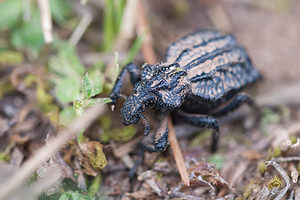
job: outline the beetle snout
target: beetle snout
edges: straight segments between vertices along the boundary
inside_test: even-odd
[[[123,105],[123,107],[121,110],[121,116],[123,120],[123,124],[125,125],[136,124],[140,119],[141,118],[140,115],[142,112],[142,102],[136,96],[132,95],[131,96],[127,98]]]

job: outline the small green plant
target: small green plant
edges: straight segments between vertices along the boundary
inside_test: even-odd
[[[10,44],[5,44],[8,50],[12,47],[19,50],[21,49],[30,52],[33,57],[37,58],[44,44],[44,40],[41,25],[41,16],[38,7],[37,1],[31,1],[9,0],[5,0],[0,2],[0,31],[4,30],[8,31],[7,40]],[[71,7],[67,1],[51,0],[50,2],[51,14],[53,17],[55,23],[61,24],[65,23],[67,18],[71,16]]]
[[[77,114],[80,115],[81,115],[84,109],[88,107],[92,106],[98,103],[108,103],[112,101],[108,98],[91,98],[101,93],[103,89],[103,83],[98,79],[97,81],[97,76],[94,76],[94,79],[89,78],[88,73],[86,73],[82,81],[81,87],[80,89],[80,93],[78,97],[74,102],[73,100],[73,107]]]
[[[59,200],[92,200],[95,199],[88,196],[78,192],[79,191],[67,191],[60,195]]]

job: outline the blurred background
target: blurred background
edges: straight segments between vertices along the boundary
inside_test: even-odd
[[[115,80],[121,69],[131,61],[140,66],[146,63],[152,64],[164,61],[165,52],[171,42],[195,31],[205,29],[214,29],[233,34],[249,54],[254,66],[262,73],[263,79],[249,91],[263,107],[260,120],[247,119],[248,113],[243,110],[232,119],[224,119],[229,124],[224,124],[221,130],[223,137],[220,150],[217,154],[212,154],[208,151],[210,131],[191,128],[190,132],[197,133],[184,136],[186,127],[175,125],[189,172],[195,171],[205,179],[200,185],[184,193],[179,193],[180,180],[171,151],[160,154],[146,154],[145,160],[138,171],[138,179],[131,181],[127,174],[137,158],[136,144],[141,138],[143,128],[138,126],[122,126],[119,114],[122,100],[113,113],[108,106],[89,127],[76,132],[77,138],[60,147],[61,150],[41,165],[31,168],[38,168],[23,187],[12,186],[12,190],[18,191],[8,198],[19,199],[26,194],[31,199],[146,199],[191,198],[189,195],[205,199],[226,197],[245,199],[255,199],[265,184],[269,189],[285,187],[284,178],[279,178],[273,173],[265,174],[259,170],[264,169],[261,163],[274,157],[293,155],[288,149],[281,149],[280,142],[290,139],[293,144],[298,141],[300,111],[299,107],[300,101],[300,1],[294,0],[153,0],[17,0],[0,0],[0,173],[1,181],[18,171],[20,166],[42,147],[72,123],[76,117],[82,117],[86,109],[98,103],[106,104],[110,102],[109,95]],[[293,195],[292,199],[300,198],[300,190],[298,186],[288,188],[288,192],[282,195]],[[293,164],[287,163],[283,167],[289,174],[300,169],[298,162]],[[157,116],[152,113],[150,118],[154,128],[158,123]],[[130,95],[132,86],[128,83],[123,90],[125,95]],[[189,164],[197,160],[196,164]]]

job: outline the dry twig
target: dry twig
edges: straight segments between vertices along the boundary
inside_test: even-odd
[[[146,15],[146,10],[145,12],[144,4],[143,0],[140,0],[138,4],[138,13],[139,17],[138,20],[138,24],[137,31],[139,35],[143,35],[144,36],[143,41],[142,50],[144,57],[145,61],[150,64],[152,64],[156,63],[156,58],[155,53],[153,47],[153,41],[150,30]]]
[[[52,27],[52,20],[51,13],[50,9],[49,0],[38,0],[39,7],[40,9],[41,17],[41,21],[42,27],[45,43],[49,43],[53,42]]]
[[[189,186],[189,178],[186,167],[185,167],[184,163],[184,159],[179,145],[175,134],[171,119],[172,118],[168,117],[168,126],[169,132],[168,137],[173,154],[176,162],[177,167],[179,171],[181,178],[182,181],[188,186]]]
[[[298,178],[299,174],[294,163],[289,163],[289,167],[288,167],[290,171],[292,180],[293,183],[297,183],[298,182]]]
[[[296,161],[300,161],[300,157],[279,157],[275,158],[272,158],[272,161],[277,162],[287,162]]]
[[[67,142],[75,137],[82,129],[86,127],[105,111],[104,105],[96,105],[95,107],[91,108],[85,112],[82,116],[77,119],[66,129],[58,133],[58,135],[46,145],[40,149],[19,168],[17,172],[7,179],[2,181],[0,185],[0,199],[4,199],[7,197],[15,190],[24,183],[24,182],[37,168],[39,166],[60,150]]]
[[[285,183],[285,187],[281,190],[277,193],[280,193],[273,199],[276,200],[280,200],[286,193],[290,187],[290,180],[288,176],[281,166],[275,162],[273,161],[266,161],[266,167],[271,166],[273,166],[278,172],[282,177],[284,179]]]
[[[82,18],[79,24],[76,28],[74,32],[72,34],[70,38],[70,42],[74,45],[78,45],[77,44],[80,40],[86,30],[92,21],[93,17],[90,11],[86,8],[82,9],[79,10],[82,12]]]

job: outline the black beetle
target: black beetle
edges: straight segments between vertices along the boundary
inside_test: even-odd
[[[129,73],[134,87],[133,94],[127,98],[121,110],[121,116],[125,125],[136,124],[141,118],[145,125],[144,132],[146,136],[150,131],[150,125],[142,113],[149,108],[159,110],[159,112],[166,114],[171,112],[175,113],[185,121],[191,124],[205,128],[210,128],[214,130],[212,138],[212,150],[216,151],[219,133],[218,121],[213,117],[222,116],[237,108],[244,103],[254,105],[253,100],[249,96],[239,93],[243,88],[257,81],[261,76],[259,72],[253,67],[247,54],[243,48],[237,44],[237,42],[233,36],[221,32],[208,30],[194,33],[186,36],[174,42],[168,47],[165,61],[161,63],[154,65],[145,64],[140,71],[138,67],[131,63],[124,67],[116,81],[110,97],[114,106],[120,95],[120,91],[125,79],[127,73]],[[153,141],[154,147],[144,146],[145,150],[159,152],[166,150],[168,142],[168,132],[167,128],[156,132]]]

